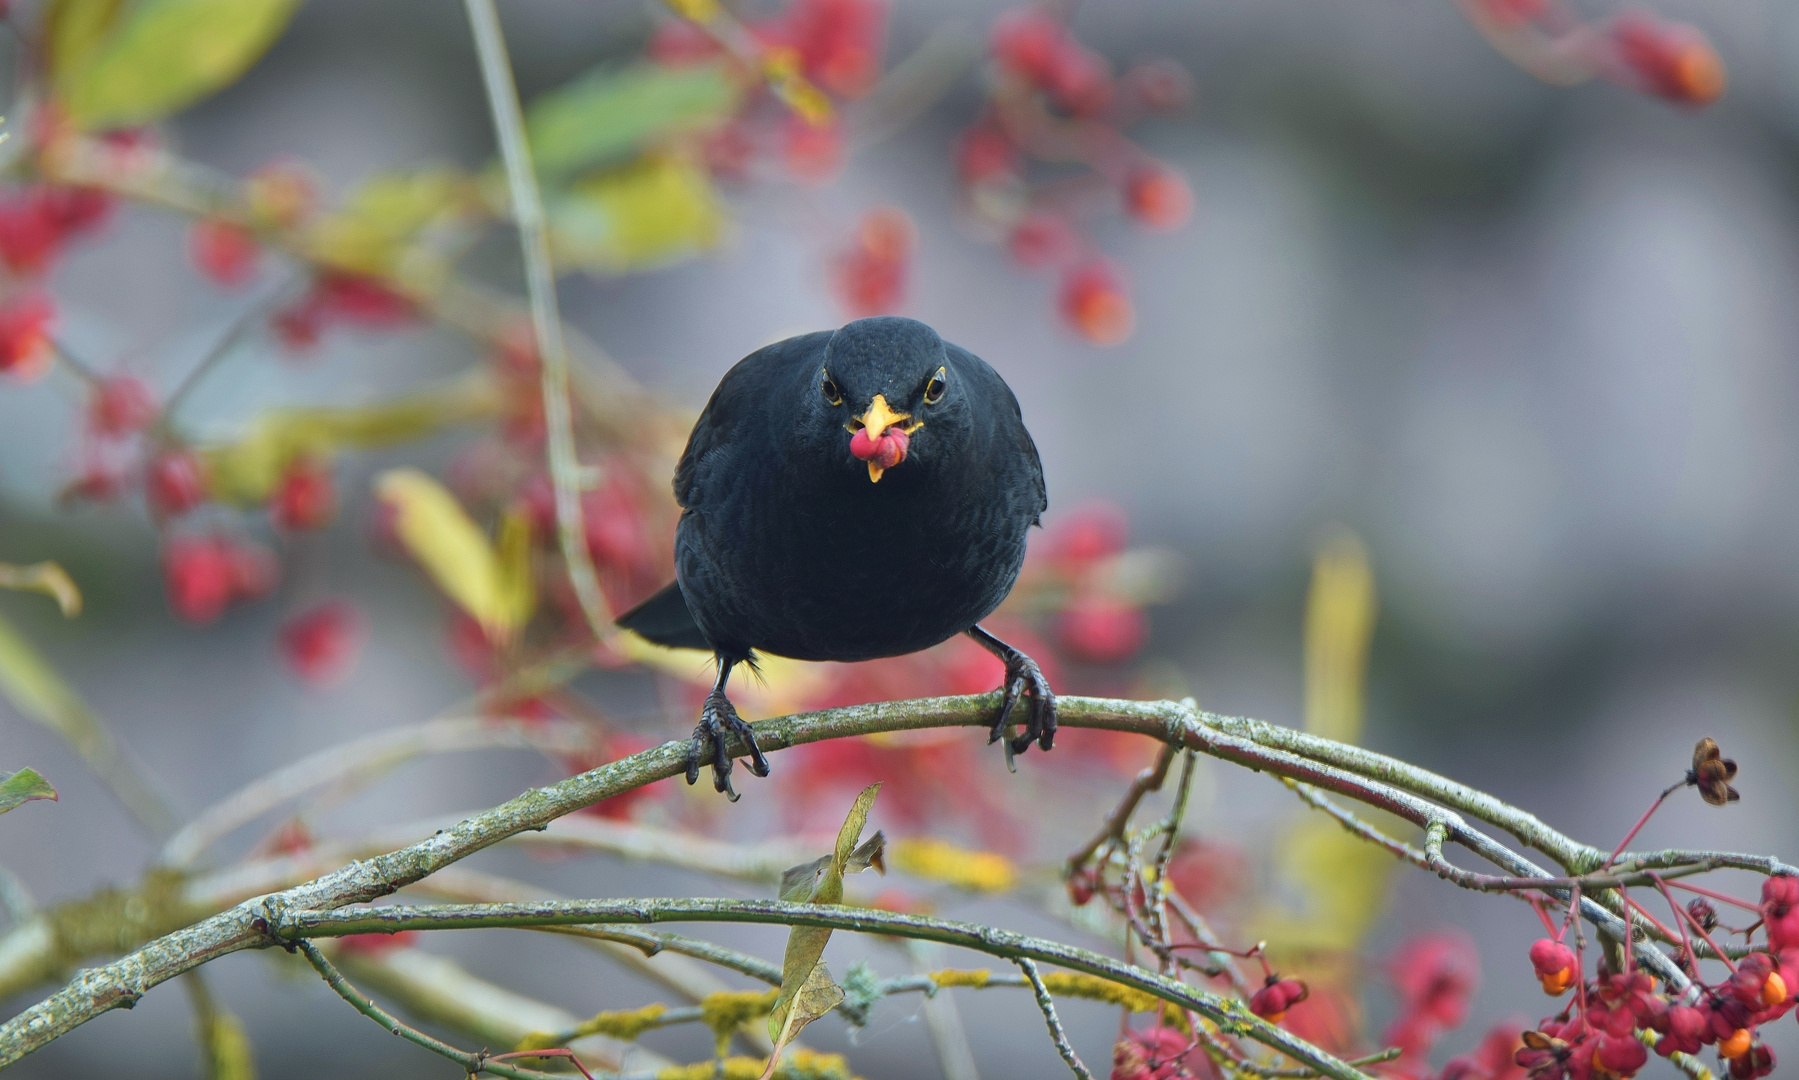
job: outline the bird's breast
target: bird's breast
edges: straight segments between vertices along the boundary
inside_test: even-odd
[[[690,507],[681,524],[676,550],[682,587],[704,632],[720,646],[813,660],[858,660],[918,651],[973,626],[1003,600],[1017,578],[1031,515],[1018,513],[1004,493],[974,474],[946,479],[919,469],[908,475],[904,463],[879,482],[841,483],[834,477],[809,484],[741,484],[709,505]]]

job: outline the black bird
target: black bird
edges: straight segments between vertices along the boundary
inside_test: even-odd
[[[1010,593],[1023,563],[1027,531],[1047,505],[1040,461],[1011,390],[988,364],[916,320],[882,316],[784,340],[750,354],[726,373],[693,429],[674,478],[675,497],[682,508],[675,544],[677,580],[616,621],[657,644],[712,650],[719,670],[693,735],[688,782],[710,761],[716,789],[737,798],[730,784],[729,732],[745,737],[754,775],[767,776],[768,763],[725,693],[731,669],[761,652],[810,661],[857,661],[915,652],[964,632],[1005,662],[1006,679],[990,742],[1002,738],[1015,706],[1026,699],[1024,732],[1008,745],[1015,754],[1034,742],[1049,751],[1056,731],[1056,701],[1036,662],[977,625]]]

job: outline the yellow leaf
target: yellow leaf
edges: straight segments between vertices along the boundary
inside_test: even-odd
[[[592,174],[576,182],[551,208],[552,239],[558,263],[613,274],[670,261],[716,246],[722,232],[723,215],[707,174],[694,163],[678,156],[656,154],[618,168]]]
[[[53,0],[44,16],[44,36],[47,44],[49,75],[54,84],[62,78],[62,73],[77,69],[88,61],[104,42],[117,23],[124,6],[124,0]]]
[[[831,934],[830,928],[797,926],[791,928],[784,956],[781,990],[769,1014],[768,1033],[776,1045],[770,1060],[778,1060],[781,1048],[814,1018],[807,1014],[836,988],[824,972],[821,983],[814,970],[822,971],[821,956]],[[784,895],[783,899],[800,900],[816,904],[841,904],[845,870],[859,846],[860,837],[881,785],[877,783],[864,789],[856,799],[839,832],[829,865],[819,874],[807,897]]]
[[[208,1053],[209,1061],[209,1080],[255,1080],[256,1072],[252,1048],[242,1024],[233,1014],[218,1011],[211,1019]]]
[[[994,853],[968,850],[935,838],[918,837],[895,840],[891,847],[891,858],[895,868],[909,874],[951,884],[964,889],[987,892],[1003,892],[1012,888],[1016,881],[1016,869],[1008,859]]]
[[[668,5],[675,13],[688,20],[700,23],[709,22],[721,12],[718,0],[666,0]]]
[[[435,480],[417,469],[403,468],[383,472],[375,481],[377,496],[393,510],[396,537],[445,594],[480,624],[490,641],[505,642],[522,624],[518,605],[508,598],[497,551],[452,494]]]
[[[65,618],[77,616],[82,608],[82,595],[72,580],[58,563],[46,561],[23,567],[0,562],[0,588],[40,592],[55,599]]]
[[[289,465],[306,458],[329,460],[339,448],[372,448],[418,439],[444,427],[492,415],[500,405],[486,378],[462,380],[443,389],[367,406],[340,408],[292,408],[267,411],[256,417],[243,437],[236,441],[202,448],[208,468],[210,495],[221,501],[253,507],[267,500]]]
[[[339,210],[318,220],[308,229],[304,243],[310,254],[338,269],[373,276],[392,274],[401,264],[408,245],[433,224],[458,217],[475,202],[475,186],[467,176],[453,169],[439,168],[414,173],[381,175],[370,179],[353,191]]]
[[[499,602],[511,626],[521,627],[528,623],[535,610],[537,598],[532,559],[532,528],[530,516],[522,507],[515,507],[505,514],[500,523],[497,547],[497,561]]]
[[[1305,730],[1336,741],[1354,744],[1359,740],[1364,712],[1364,684],[1368,653],[1377,611],[1375,584],[1365,548],[1353,534],[1343,530],[1330,538],[1319,551],[1315,559],[1305,618],[1306,702]]]
[[[131,126],[158,120],[235,81],[275,41],[289,20],[299,0],[139,0],[123,7],[94,0],[65,0],[52,23],[53,86],[71,122],[83,129]]]

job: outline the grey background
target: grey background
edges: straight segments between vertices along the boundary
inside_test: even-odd
[[[1057,325],[1052,283],[1020,273],[957,226],[948,144],[978,103],[971,80],[824,190],[757,189],[734,196],[740,227],[718,256],[622,281],[567,283],[565,310],[644,380],[696,406],[730,362],[768,339],[841,320],[825,286],[823,252],[868,204],[895,202],[920,224],[920,255],[907,310],[992,361],[1015,387],[1045,460],[1053,510],[1104,494],[1128,508],[1138,540],[1179,549],[1190,568],[1181,600],[1155,612],[1150,657],[1177,670],[1207,708],[1292,723],[1301,715],[1300,621],[1308,563],[1321,529],[1341,521],[1368,541],[1381,592],[1366,741],[1494,792],[1599,845],[1619,837],[1705,733],[1743,763],[1743,803],[1717,812],[1680,798],[1641,839],[1793,853],[1799,575],[1795,575],[1799,158],[1799,13],[1766,0],[1664,6],[1710,33],[1732,73],[1723,103],[1691,115],[1607,85],[1549,90],[1496,57],[1449,4],[1376,0],[1117,0],[1082,8],[1076,30],[1115,61],[1171,53],[1195,72],[1199,100],[1189,115],[1135,133],[1192,178],[1200,209],[1188,231],[1149,236],[1115,220],[1097,231],[1134,280],[1140,330],[1122,349],[1094,350]],[[370,555],[361,535],[368,474],[396,460],[443,465],[456,439],[352,461],[340,475],[350,506],[338,528],[293,554],[283,595],[196,630],[163,609],[150,527],[133,509],[57,513],[51,495],[70,465],[79,413],[67,383],[0,388],[0,558],[61,558],[90,593],[89,614],[64,625],[27,597],[0,600],[192,811],[304,750],[428,716],[468,691],[441,648],[438,606],[413,573]],[[313,0],[271,54],[237,86],[178,119],[170,136],[191,156],[240,173],[287,152],[319,168],[337,192],[376,172],[434,161],[479,165],[492,143],[460,4]],[[212,289],[185,265],[182,221],[131,210],[55,271],[72,346],[170,385],[249,298]],[[0,858],[48,902],[134,878],[151,849],[54,737],[0,715],[5,760],[38,764],[64,792],[61,804],[27,806],[0,825]],[[265,1077],[444,1075],[453,1067],[398,1043],[268,957],[238,954],[215,965],[215,986],[247,1023]],[[222,425],[272,401],[369,399],[475,363],[465,343],[430,331],[396,335],[333,334],[319,358],[294,366],[245,351],[194,400],[194,416]],[[1459,1053],[1497,1017],[1543,1014],[1523,953],[1536,925],[1525,907],[1402,873],[1370,957],[1418,927],[1461,925],[1478,935],[1488,972],[1472,1021],[1443,1045]],[[195,1072],[186,1001],[172,985],[27,1059],[20,1077],[84,1076],[126,1065],[146,1080]],[[649,23],[632,4],[510,0],[505,23],[526,95],[635,47]],[[522,755],[486,754],[420,762],[321,819],[324,826],[486,806],[554,773]],[[492,934],[434,942],[482,973],[582,1012],[649,1000],[656,992],[550,940]],[[269,643],[284,610],[323,591],[355,593],[376,631],[351,681],[324,696],[297,691]],[[1026,997],[960,995],[986,1076],[1048,1076],[1061,1070]],[[477,862],[585,895],[717,893],[716,883],[598,860],[545,864],[494,854]],[[1203,829],[1251,848],[1294,812],[1269,780],[1215,768],[1201,803]],[[915,1001],[884,1004],[853,1062],[870,1080],[935,1074]],[[1024,778],[1047,821],[1036,853],[1052,859],[1091,821],[1106,792]],[[983,34],[996,6],[922,2],[897,5],[890,59],[949,23]],[[1078,1050],[1097,1066],[1108,1060],[1114,1013],[1069,1005]],[[640,682],[595,679],[583,685],[662,734]],[[946,913],[1048,931],[1050,923],[1015,906],[947,899]],[[752,836],[770,817],[753,781],[727,833]],[[688,1032],[649,1043],[691,1061],[706,1048]],[[1365,1000],[1376,1034],[1392,1007],[1376,976]],[[775,951],[778,935],[744,931],[721,936]],[[807,1034],[819,1046],[843,1044],[834,1019]],[[861,947],[885,970],[905,964],[879,945]],[[1785,1021],[1771,1035],[1779,1053],[1799,1051]]]

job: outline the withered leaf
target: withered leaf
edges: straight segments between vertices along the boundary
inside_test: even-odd
[[[1734,760],[1723,758],[1718,744],[1711,737],[1704,737],[1695,745],[1693,765],[1687,776],[1687,783],[1698,788],[1704,801],[1716,807],[1740,800],[1740,793],[1729,783],[1737,775],[1737,766]]]

